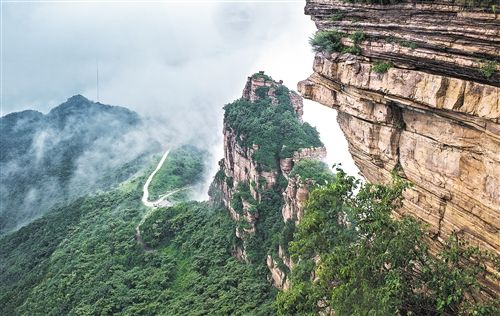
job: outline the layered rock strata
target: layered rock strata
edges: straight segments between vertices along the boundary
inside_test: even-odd
[[[220,162],[220,172],[224,180],[216,183],[221,193],[220,200],[235,221],[242,224],[236,228],[236,236],[243,241],[248,236],[255,232],[255,225],[260,215],[255,210],[255,204],[261,201],[260,191],[272,188],[277,182],[279,177],[282,176],[288,179],[288,175],[296,162],[302,159],[323,159],[326,155],[326,149],[322,147],[301,148],[296,151],[288,158],[281,158],[278,163],[279,168],[272,170],[262,170],[254,159],[254,154],[260,147],[256,144],[248,148],[240,146],[239,137],[245,137],[245,135],[239,135],[226,123],[223,130],[224,138],[224,158]],[[267,87],[266,96],[271,99],[271,106],[277,105],[277,100],[275,94],[276,89],[281,86],[282,82],[276,82],[262,72],[257,75],[249,77],[242,94],[242,98],[252,102],[258,101],[261,97],[257,91],[259,87]],[[253,201],[242,200],[242,213],[235,209],[233,203],[233,198],[240,183],[249,184],[249,190]],[[268,265],[270,270],[273,283],[281,289],[284,285],[284,271],[280,271],[275,262],[276,258],[269,258]],[[290,102],[298,119],[302,120],[303,108],[302,97],[293,91],[289,91]],[[235,256],[243,261],[247,261],[244,244],[240,243],[234,250]],[[280,260],[287,261],[288,259],[283,256]],[[295,203],[291,199],[289,203]],[[294,205],[289,208],[296,208]]]
[[[406,2],[388,6],[355,4],[332,0],[308,0],[305,11],[312,18],[319,30],[337,30],[346,34],[341,43],[348,46],[355,44],[349,35],[361,31],[363,40],[356,43],[362,49],[360,55],[324,52],[316,54],[312,76],[298,84],[298,91],[305,97],[337,110],[337,120],[348,141],[351,154],[362,175],[370,182],[387,183],[391,180],[391,173],[396,172],[414,185],[404,193],[404,204],[398,214],[412,214],[427,223],[432,234],[433,246],[437,247],[453,232],[460,233],[474,244],[500,255],[500,38],[500,17],[487,7],[470,9],[448,1]],[[376,64],[383,61],[391,66],[385,73],[378,70]]]

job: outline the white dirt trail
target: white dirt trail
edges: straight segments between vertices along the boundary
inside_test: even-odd
[[[143,187],[143,195],[141,200],[144,205],[148,207],[155,207],[155,203],[158,201],[149,201],[149,186],[155,174],[160,170],[169,154],[170,150],[171,149],[167,149],[163,155],[157,166],[154,171],[150,174],[146,182]],[[162,199],[162,197],[159,198]]]
[[[156,208],[161,207],[168,207],[173,204],[167,198],[172,195],[183,190],[186,190],[192,188],[189,186],[185,187],[176,189],[165,193],[165,194],[160,195],[158,199],[154,201],[149,201],[149,186],[156,173],[160,170],[169,154],[170,150],[168,148],[163,155],[154,171],[150,174],[148,178],[143,187],[143,195],[141,200],[144,205],[149,208],[144,214],[140,221],[136,227],[135,232],[137,242],[147,251],[149,251],[144,243],[142,239],[140,228],[147,218],[153,213]]]

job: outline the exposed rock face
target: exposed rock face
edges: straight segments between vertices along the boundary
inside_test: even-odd
[[[489,76],[480,71],[486,60],[500,61],[500,17],[487,10],[465,11],[463,7],[444,1],[426,3],[412,2],[387,6],[354,4],[332,0],[308,0],[305,10],[320,30],[333,29],[351,34],[356,31],[364,31],[365,39],[359,43],[362,55],[317,53],[314,61],[313,74],[306,80],[299,83],[299,91],[304,97],[338,110],[338,121],[348,141],[351,154],[364,177],[370,182],[389,183],[393,169],[412,183],[413,187],[406,191],[402,214],[412,214],[429,224],[433,239],[440,243],[453,232],[460,232],[475,244],[500,255],[500,83],[499,64],[491,63],[497,70]],[[386,73],[377,73],[374,69],[375,60],[391,61],[393,65]],[[353,45],[347,37],[343,40],[345,45]],[[331,20],[330,16],[335,13],[341,18]]]
[[[279,267],[277,262],[273,259],[271,255],[268,255],[267,258],[266,263],[269,270],[271,274],[269,279],[275,287],[279,289],[286,290],[290,287],[289,280],[288,281],[287,275],[283,270],[283,269]]]
[[[314,184],[309,180],[303,180],[298,177],[289,179],[287,188],[283,194],[284,200],[284,205],[282,209],[282,213],[283,219],[286,223],[289,220],[293,221],[296,224],[298,224],[302,218],[304,214],[304,210],[305,204],[309,196],[310,187]]]
[[[277,183],[278,177],[283,176],[287,179],[289,173],[292,169],[295,162],[305,158],[314,159],[323,159],[326,155],[326,149],[322,147],[303,148],[294,152],[290,158],[282,158],[279,162],[279,169],[268,171],[264,171],[253,158],[254,153],[260,148],[255,144],[249,148],[243,148],[240,144],[238,137],[246,137],[243,135],[239,136],[231,127],[225,124],[223,132],[224,136],[224,158],[219,163],[224,180],[215,184],[221,192],[220,201],[228,210],[232,218],[240,224],[236,230],[236,236],[242,240],[255,232],[255,224],[260,215],[255,210],[255,204],[261,202],[260,190],[272,188]],[[261,99],[259,87],[266,87],[266,96],[271,98],[271,106],[277,104],[274,92],[282,83],[273,80],[262,72],[260,74],[249,77],[244,89],[242,98],[254,102]],[[273,282],[279,289],[285,287],[286,279],[286,273],[280,270],[275,260],[269,255],[268,264]],[[242,200],[242,212],[238,212],[233,205],[233,198],[240,183],[249,184],[249,190],[253,201]],[[302,97],[295,92],[289,91],[290,103],[294,109],[298,119],[301,120],[303,112]],[[242,261],[247,261],[244,243],[234,249],[235,256]],[[286,206],[288,201],[292,204],[303,203],[296,200],[287,199],[284,206],[297,212],[297,205]],[[279,256],[284,263],[290,261],[279,251]]]

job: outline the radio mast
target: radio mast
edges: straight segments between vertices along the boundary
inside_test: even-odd
[[[99,74],[98,61],[96,58],[96,90],[97,102],[99,102]]]

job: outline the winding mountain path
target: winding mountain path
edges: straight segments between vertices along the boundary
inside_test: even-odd
[[[160,170],[169,154],[170,150],[171,149],[167,149],[163,155],[157,166],[154,171],[150,174],[146,182],[143,187],[143,195],[141,200],[144,205],[148,207],[156,207],[155,203],[159,201],[149,201],[149,186],[155,174]],[[159,200],[161,200],[163,196],[160,196]]]
[[[173,203],[166,198],[178,192],[192,188],[189,186],[176,189],[169,191],[164,194],[160,195],[158,199],[154,201],[149,201],[149,186],[152,180],[156,173],[160,170],[164,163],[171,149],[167,149],[163,155],[154,171],[150,174],[148,178],[143,187],[143,195],[141,200],[144,205],[149,208],[144,214],[137,226],[136,225],[135,232],[136,232],[135,236],[138,243],[140,245],[147,251],[149,251],[144,243],[142,239],[140,228],[147,218],[153,213],[156,208],[161,207],[170,207]]]

